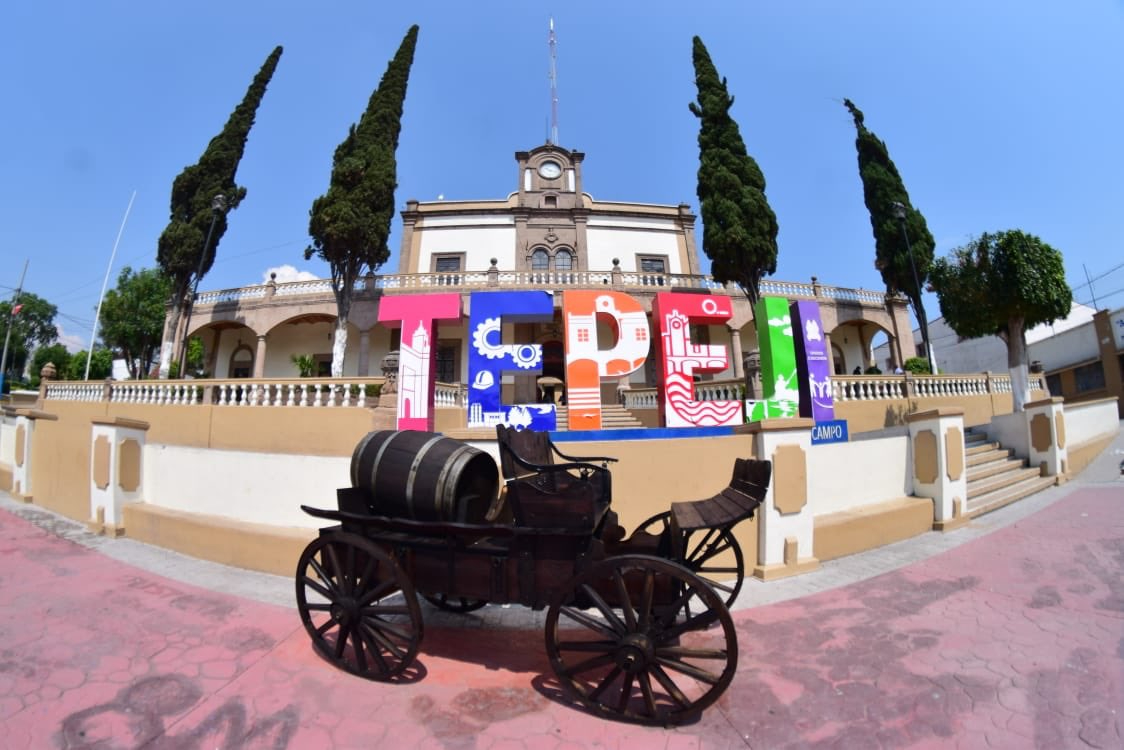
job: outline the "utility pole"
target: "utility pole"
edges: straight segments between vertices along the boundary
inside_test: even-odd
[[[29,262],[27,258],[24,266],[17,289],[14,296],[7,324],[7,330],[4,343],[3,352],[0,356],[0,395],[2,397],[7,363],[7,357],[14,319],[17,312],[17,307],[21,293]]]

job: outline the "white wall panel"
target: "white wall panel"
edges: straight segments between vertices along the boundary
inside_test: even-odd
[[[418,272],[429,273],[432,267],[431,257],[436,254],[465,253],[465,271],[483,271],[488,269],[491,258],[496,258],[498,267],[507,270],[515,268],[515,226],[498,227],[492,226],[420,230],[421,240]]]
[[[854,509],[901,498],[910,495],[912,491],[911,467],[908,435],[812,446],[808,462],[808,507],[803,511],[814,516]]]
[[[248,522],[291,527],[318,528],[326,523],[301,512],[299,505],[304,504],[324,508],[336,508],[335,488],[349,486],[350,457],[308,456],[213,450],[189,447],[149,444],[144,447],[144,491],[146,502],[156,506],[185,512],[207,514]]]
[[[630,231],[626,229],[596,228],[591,226],[587,230],[587,239],[589,251],[589,266],[591,270],[612,269],[612,258],[619,258],[622,271],[633,272],[637,270],[636,254],[667,256],[668,262],[668,273],[678,274],[686,272],[681,268],[678,241],[676,234],[648,231]]]

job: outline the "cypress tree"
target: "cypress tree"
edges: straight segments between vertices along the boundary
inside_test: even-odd
[[[310,211],[309,233],[314,242],[303,252],[306,260],[315,255],[330,264],[332,290],[338,306],[331,372],[333,377],[342,377],[347,338],[347,324],[355,283],[366,268],[375,272],[390,256],[388,240],[395,205],[396,173],[396,154],[409,75],[417,40],[418,26],[414,25],[408,31],[375,90],[361,119],[350,127],[347,137],[335,150],[329,190],[314,201]]]
[[[236,208],[246,195],[247,189],[233,182],[257,110],[283,51],[279,45],[271,53],[253,80],[242,101],[233,111],[221,132],[212,139],[197,163],[185,168],[172,183],[170,221],[158,241],[157,261],[160,268],[171,281],[171,307],[166,321],[161,350],[160,376],[166,378],[171,361],[178,356],[177,330],[187,302],[186,295],[196,281],[209,271],[215,260],[215,250],[227,227],[226,213]],[[212,200],[221,193],[225,198],[226,211],[212,212]],[[215,221],[210,243],[203,248],[213,217]]]
[[[748,154],[737,124],[728,113],[735,99],[727,93],[726,79],[720,77],[701,39],[696,36],[693,40],[693,57],[699,101],[690,103],[690,111],[700,119],[699,145],[700,155],[697,192],[703,225],[703,250],[711,262],[711,276],[723,283],[736,282],[754,308],[760,296],[759,287],[762,277],[776,271],[778,222],[765,196],[765,179],[756,161]]]
[[[863,113],[848,98],[843,102],[852,115],[857,132],[856,145],[859,170],[874,237],[876,253],[875,265],[880,272],[888,294],[903,293],[913,304],[927,346],[928,336],[922,294],[934,258],[935,242],[920,211],[913,207],[900,175],[889,155],[886,145],[865,126]],[[894,203],[900,203],[905,207],[906,215],[904,220],[908,241],[894,210]],[[918,284],[914,279],[910,256],[910,248],[916,269]]]

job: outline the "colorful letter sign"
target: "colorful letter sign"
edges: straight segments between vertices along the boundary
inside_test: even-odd
[[[528,374],[541,372],[543,355],[542,345],[534,343],[505,344],[502,340],[502,326],[504,322],[549,322],[553,317],[553,299],[549,293],[542,291],[517,291],[513,292],[479,292],[470,295],[469,345],[468,427],[488,427],[498,424],[544,431],[554,430],[556,426],[556,412],[554,404],[518,404],[507,407],[501,403],[501,382],[504,372]]]
[[[693,375],[697,373],[722,372],[728,365],[726,348],[719,345],[698,345],[691,342],[689,324],[693,322],[710,324],[723,323],[732,316],[731,298],[723,296],[670,293],[658,293],[653,304],[653,315],[660,344],[660,395],[659,402],[663,424],[668,427],[706,426],[738,424],[742,417],[742,404],[735,400],[695,401],[693,389]]]
[[[818,303],[809,300],[791,302],[790,311],[793,326],[801,335],[795,336],[795,344],[799,381],[800,404],[799,411],[801,417],[810,417],[817,423],[826,422],[834,419],[833,401],[830,378],[831,366],[826,340],[823,332]]]
[[[647,362],[652,336],[642,302],[622,292],[574,289],[563,294],[562,314],[565,330],[566,393],[570,430],[601,429],[601,381],[627,377]],[[554,318],[553,295],[544,291],[473,292],[470,297],[468,369],[468,427],[503,425],[549,431],[557,428],[554,404],[501,404],[501,384],[505,374],[533,375],[542,372],[543,348],[535,342],[504,343],[503,323],[548,322]],[[817,303],[770,297],[760,299],[755,309],[761,355],[764,399],[746,402],[747,421],[801,415],[827,425],[834,416],[830,381],[831,361]],[[725,371],[729,364],[726,346],[693,344],[690,335],[690,324],[723,324],[732,317],[732,301],[727,295],[656,293],[651,311],[658,342],[660,420],[667,427],[728,425],[740,422],[742,404],[737,400],[695,401],[693,379],[695,374]],[[402,328],[398,382],[398,429],[432,430],[436,355],[434,343],[436,321],[458,321],[462,310],[460,294],[385,295],[379,303],[378,322]],[[612,345],[602,350],[599,345],[598,327],[612,335]]]
[[[762,368],[763,400],[747,401],[747,421],[759,421],[766,418],[792,417],[797,415],[799,396],[796,362],[792,325],[788,300],[774,296],[759,299],[755,309]]]
[[[601,426],[601,379],[625,376],[642,367],[648,355],[650,343],[649,326],[643,309],[638,301],[622,292],[565,291],[563,299],[563,313],[566,347],[566,392],[569,430],[599,430]],[[613,348],[599,350],[597,326],[599,316],[611,327],[616,339]]]
[[[397,406],[397,429],[429,431],[434,430],[434,407],[436,348],[431,345],[435,336],[434,322],[440,320],[459,320],[461,313],[459,294],[385,296],[380,302],[378,310],[378,321],[392,327],[402,326],[399,360]]]

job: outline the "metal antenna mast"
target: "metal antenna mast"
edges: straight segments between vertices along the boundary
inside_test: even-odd
[[[556,68],[556,41],[553,18],[550,18],[549,44],[550,56],[550,68],[549,72],[551,101],[551,122],[549,144],[558,145],[558,102]]]

